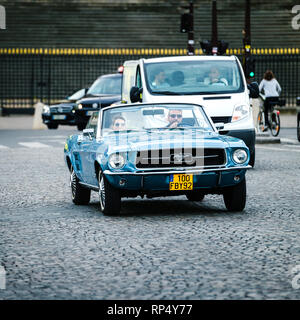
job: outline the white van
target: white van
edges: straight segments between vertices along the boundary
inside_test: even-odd
[[[255,127],[253,122],[252,111],[250,104],[250,98],[257,98],[259,93],[257,83],[247,84],[241,64],[236,56],[178,56],[174,57],[169,57],[145,59],[124,62],[124,69],[122,87],[122,99],[123,103],[146,102],[153,103],[174,102],[195,103],[203,106],[206,112],[217,126],[220,133],[228,135],[242,139],[250,150],[251,156],[250,163],[253,167],[255,160]]]

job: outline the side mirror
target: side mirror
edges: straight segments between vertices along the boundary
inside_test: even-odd
[[[215,123],[215,126],[218,131],[221,130],[225,129],[224,128],[224,125],[226,125],[222,122],[218,123]]]
[[[89,137],[91,141],[93,139],[95,135],[94,130],[93,128],[88,128],[90,129],[84,129],[83,132],[83,136],[85,137]]]
[[[84,95],[86,95],[87,91],[88,93],[89,88],[85,88],[84,91]]]
[[[257,82],[253,82],[247,85],[247,86],[249,90],[249,94],[250,98],[258,98],[259,96],[259,86]]]
[[[132,103],[138,102],[142,102],[142,98],[141,95],[143,91],[143,89],[141,88],[139,88],[135,86],[133,86],[130,91],[130,99]]]

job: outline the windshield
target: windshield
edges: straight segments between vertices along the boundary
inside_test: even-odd
[[[68,100],[78,100],[84,97],[85,93],[85,89],[81,89],[70,96],[69,95]]]
[[[213,131],[213,129],[201,106],[189,104],[150,104],[145,105],[132,106],[124,107],[126,106],[111,108],[103,111],[102,124],[102,134],[118,132],[143,131],[148,130],[152,131],[159,130],[191,130]]]
[[[202,94],[212,94],[233,93],[242,92],[244,87],[240,71],[236,61],[221,60],[215,61],[217,60],[194,61],[180,61],[172,62],[150,63],[145,63],[145,73],[148,89],[153,94],[185,95]]]
[[[121,74],[120,76],[106,77],[108,76],[101,77],[94,82],[88,91],[87,94],[97,95],[104,94],[110,95],[114,94],[119,95],[121,94]]]

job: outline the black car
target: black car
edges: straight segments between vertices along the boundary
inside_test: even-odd
[[[77,125],[78,130],[83,130],[85,127],[93,111],[108,106],[121,100],[121,95],[122,75],[120,72],[115,74],[110,74],[104,75],[100,77],[95,81],[87,92],[86,97],[77,101],[75,108],[75,121]]]
[[[81,89],[70,96],[64,101],[60,103],[53,105],[47,106],[46,104],[43,109],[42,116],[43,123],[47,125],[48,129],[57,129],[59,125],[76,125],[75,117],[74,114],[73,109],[76,104],[76,101],[84,97],[88,89]]]

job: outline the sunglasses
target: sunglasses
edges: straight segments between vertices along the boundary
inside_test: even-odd
[[[182,115],[180,114],[170,114],[170,117],[174,119],[177,117],[179,119],[183,118],[182,117]]]
[[[114,124],[114,126],[119,127],[124,127],[125,125],[125,123],[120,123],[118,122]]]

